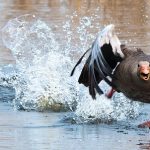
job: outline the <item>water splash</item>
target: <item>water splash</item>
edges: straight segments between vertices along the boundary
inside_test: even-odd
[[[16,97],[13,104],[17,107],[25,109],[34,109],[48,107],[52,107],[52,104],[60,104],[60,107],[70,107],[71,109],[71,104],[74,102],[77,91],[72,83],[70,77],[69,79],[69,74],[72,67],[70,58],[68,56],[64,56],[59,49],[59,46],[55,39],[54,35],[51,30],[45,22],[31,15],[26,15],[10,20],[2,30],[2,35],[3,41],[5,46],[11,50],[14,57],[16,61],[16,66],[18,70],[17,75],[18,77],[15,84],[13,84],[16,92]]]
[[[128,119],[135,118],[139,115],[140,103],[134,102],[125,97],[123,94],[115,93],[111,100],[105,97],[107,96],[102,95],[97,97],[96,102],[95,100],[91,100],[91,98],[88,94],[88,91],[84,91],[82,97],[81,101],[78,103],[75,115],[79,117],[76,118],[75,116],[75,121],[80,123],[82,119],[82,122],[110,122],[114,120],[116,120],[120,121]],[[105,82],[101,82],[100,85],[103,90],[104,93],[110,89],[110,88]]]
[[[12,73],[5,76],[2,70],[0,72],[0,79],[4,79],[6,81],[0,80],[0,84],[4,86],[12,86],[15,90],[15,98],[13,102],[16,109],[39,110],[43,110],[48,109],[56,111],[67,110],[75,110],[75,114],[78,122],[79,117],[84,122],[94,121],[98,119],[105,122],[113,120],[122,120],[133,117],[133,118],[137,116],[139,112],[139,103],[132,102],[123,96],[124,95],[116,94],[113,98],[113,100],[108,100],[104,95],[98,96],[96,101],[93,101],[88,92],[88,89],[81,85],[77,82],[80,71],[80,67],[76,71],[74,77],[70,78],[70,72],[77,60],[74,56],[82,54],[89,46],[95,37],[95,33],[91,33],[90,30],[93,26],[94,17],[80,17],[76,28],[73,25],[78,14],[74,13],[62,26],[66,41],[62,47],[57,40],[56,42],[55,35],[49,26],[43,21],[33,15],[24,15],[9,21],[2,30],[2,37],[4,45],[11,50],[16,62],[15,66],[8,67],[8,70],[13,70]],[[102,81],[101,86],[105,93],[109,89],[108,85]],[[100,25],[98,22],[95,28]]]

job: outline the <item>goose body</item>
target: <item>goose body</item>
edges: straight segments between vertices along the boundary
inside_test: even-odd
[[[115,85],[117,91],[121,92],[126,96],[131,99],[135,101],[138,101],[146,103],[150,103],[150,81],[149,77],[150,73],[150,69],[149,65],[150,59],[150,55],[145,54],[144,52],[138,49],[137,51],[133,51],[124,47],[122,50],[125,56],[125,57],[117,67],[114,72],[113,84]],[[148,71],[144,74],[143,72],[143,75],[145,75],[146,80],[141,77],[143,76],[140,76],[140,70],[139,65],[141,61],[141,63],[143,62],[143,64],[140,65],[143,65],[143,67],[145,62],[147,66],[145,66],[147,70]]]

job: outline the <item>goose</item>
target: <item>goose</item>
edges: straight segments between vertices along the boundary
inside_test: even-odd
[[[96,94],[103,94],[103,90],[99,87],[99,83],[103,80],[113,88],[105,95],[110,99],[115,91],[122,92],[125,96],[134,101],[138,101],[146,103],[150,103],[150,55],[146,54],[140,49],[130,49],[125,45],[121,44],[121,43],[115,32],[115,25],[111,24],[106,26],[103,30],[99,32],[95,40],[90,48],[84,53],[75,66],[71,73],[71,77],[74,73],[76,68],[81,62],[83,58],[88,54],[87,59],[83,67],[80,75],[78,80],[79,84],[83,84],[84,86],[89,88],[89,93],[93,99],[96,99]],[[148,121],[138,126],[140,127],[150,127],[150,121]]]

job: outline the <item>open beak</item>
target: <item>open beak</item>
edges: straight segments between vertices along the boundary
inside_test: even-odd
[[[140,78],[146,81],[149,80],[150,76],[149,72],[148,74],[142,73],[140,73]]]
[[[145,81],[148,81],[150,78],[150,68],[148,67],[149,68],[145,67],[141,67],[139,73],[141,79]]]

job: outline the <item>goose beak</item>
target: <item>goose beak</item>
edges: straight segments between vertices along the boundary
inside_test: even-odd
[[[139,70],[139,75],[142,80],[147,81],[150,79],[150,69],[149,64],[145,63],[141,64],[140,63]]]
[[[148,81],[150,78],[150,73],[145,73],[141,72],[140,74],[140,78],[144,80],[144,81]]]

